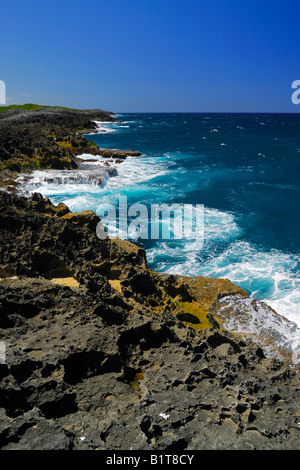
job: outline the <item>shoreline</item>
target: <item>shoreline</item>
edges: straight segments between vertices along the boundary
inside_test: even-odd
[[[282,349],[276,341],[276,331],[266,336],[263,328],[249,334],[242,334],[238,327],[248,321],[238,304],[254,301],[242,289],[225,279],[165,275],[149,270],[144,250],[126,240],[114,239],[98,240],[95,229],[100,220],[92,210],[74,214],[64,203],[54,205],[37,193],[28,198],[19,197],[6,187],[0,193],[2,223],[0,280],[1,322],[1,339],[6,343],[6,362],[1,364],[0,404],[6,416],[0,426],[0,447],[5,449],[38,447],[76,449],[168,449],[170,445],[183,445],[182,449],[221,448],[287,448],[297,448],[297,424],[294,420],[297,410],[297,397],[299,368],[287,346]],[[267,307],[262,316],[262,328],[265,323],[265,314],[280,319],[284,337],[291,329],[282,317]],[[283,427],[274,432],[279,399],[284,419]],[[63,166],[75,146],[61,154]],[[122,420],[128,424],[131,433],[122,433]],[[254,382],[257,386],[254,395],[245,384]],[[83,420],[85,425],[83,442],[78,426]],[[159,411],[171,416],[170,420],[158,419]],[[287,422],[290,430],[290,437],[282,435]],[[231,330],[230,321],[234,315],[236,321]],[[37,436],[32,427],[42,429]],[[117,406],[119,417],[113,413]],[[93,146],[93,152],[102,151]]]
[[[43,107],[35,110],[13,109],[0,113],[0,124],[1,128],[0,143],[0,152],[1,156],[0,167],[0,187],[13,191],[18,173],[29,173],[34,170],[49,169],[77,169],[81,162],[79,158],[80,154],[87,153],[94,155],[101,155],[107,158],[116,158],[120,160],[126,158],[124,151],[101,149],[92,141],[85,139],[83,134],[91,133],[97,129],[96,119],[100,119],[104,122],[115,122],[115,118],[112,117],[113,113],[100,110],[73,110]],[[140,153],[127,151],[136,157]]]
[[[83,135],[98,135],[107,132],[99,125],[112,122],[118,123],[111,112],[99,110],[71,110],[75,115],[75,121],[77,126],[78,112],[80,119],[82,114],[89,119],[85,124],[85,130],[74,133],[74,122],[68,124],[68,130],[64,137],[66,142],[78,137],[81,146],[67,147],[77,165],[73,168],[68,167],[56,168],[57,164],[52,165],[48,163],[46,168],[40,169],[31,169],[29,173],[21,174],[25,179],[29,178],[33,171],[51,170],[55,172],[61,170],[66,171],[66,180],[76,181],[74,174],[78,174],[84,164],[83,173],[87,172],[86,183],[101,186],[103,178],[116,176],[116,168],[110,164],[120,164],[129,156],[136,157],[141,156],[140,152],[129,150],[112,149],[99,147],[95,142],[86,140]],[[237,306],[238,314],[233,322],[230,317],[231,312],[237,308],[234,301],[225,314],[215,309],[215,316],[227,330],[234,333],[239,332],[242,338],[251,337],[253,341],[265,346],[265,351],[271,356],[279,358],[287,356],[291,358],[293,354],[300,352],[300,328],[292,321],[277,312],[266,303],[250,296],[237,285],[232,283],[238,291],[242,291],[244,296],[249,299],[250,309],[255,310],[258,314],[255,319],[257,332],[253,330],[251,315],[240,314]],[[12,185],[8,190],[20,196],[30,197],[34,195],[35,191],[27,194],[20,194],[16,187],[22,184],[14,173]],[[279,328],[272,331],[272,320],[267,322],[269,327],[265,329],[266,315],[274,318],[274,323],[279,323]],[[98,156],[105,159],[105,167],[100,169],[92,165],[99,162]],[[52,110],[56,112],[57,108],[42,108],[37,111],[43,115],[45,111],[51,115]],[[171,274],[176,279],[184,278],[192,280],[196,277]],[[101,122],[93,117],[101,115]],[[290,335],[290,331],[297,332],[297,336]],[[192,326],[196,328],[197,323],[190,322]],[[278,341],[278,336],[283,338],[283,342]],[[24,112],[20,111],[20,117],[24,116]],[[211,278],[222,282],[223,279]],[[222,306],[221,310],[226,311],[226,307]],[[83,150],[91,153],[79,153]],[[297,342],[298,348],[292,348]],[[79,179],[85,178],[80,173]],[[2,180],[0,170],[0,185]],[[163,272],[156,274],[164,276]],[[269,347],[270,340],[273,346]],[[88,167],[90,162],[93,167]],[[16,110],[11,114],[17,114]],[[82,154],[86,158],[80,158]],[[204,276],[196,276],[197,279]],[[256,307],[259,303],[260,308]],[[242,311],[246,309],[242,307]]]

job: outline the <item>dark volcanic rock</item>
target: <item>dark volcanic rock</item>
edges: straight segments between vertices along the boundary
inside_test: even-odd
[[[43,168],[68,169],[77,168],[78,164],[75,156],[85,152],[93,154],[98,153],[96,144],[87,141],[83,136],[79,134],[82,129],[88,131],[97,129],[94,120],[115,121],[111,113],[100,110],[76,110],[48,107],[32,110],[13,109],[0,113],[0,168],[18,172],[30,169]]]
[[[196,279],[191,290],[187,281],[173,276],[161,276],[148,270],[144,251],[128,242],[119,240],[99,240],[96,235],[97,216],[91,211],[74,214],[63,204],[55,206],[37,194],[28,199],[0,192],[0,338],[6,348],[6,358],[0,365],[0,448],[4,450],[23,449],[45,450],[126,449],[172,450],[225,449],[299,449],[299,371],[288,367],[283,361],[266,357],[259,345],[217,327],[199,314],[223,294],[243,292],[226,280],[209,282],[204,278]],[[196,329],[177,318],[182,309],[200,315]]]
[[[129,150],[110,149],[106,148],[99,148],[99,155],[103,156],[105,158],[115,158],[123,160],[128,156],[140,156],[141,154],[140,152]]]

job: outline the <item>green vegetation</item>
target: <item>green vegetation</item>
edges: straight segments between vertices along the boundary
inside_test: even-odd
[[[7,169],[11,171],[21,172],[25,171],[30,170],[42,169],[43,167],[42,163],[40,160],[36,159],[30,159],[32,160],[27,160],[15,162],[10,162],[5,165],[2,164],[1,167],[3,169]]]
[[[208,316],[208,312],[199,306],[198,302],[178,302],[178,306],[182,311],[182,313],[177,314],[177,318],[191,326],[196,329],[204,330],[204,329],[212,327],[212,324]]]
[[[19,105],[13,104],[15,105],[4,106],[0,106],[0,112],[9,111],[7,110],[13,109],[30,110],[34,110],[42,108],[50,108],[69,109],[73,109],[71,108],[64,107],[58,106],[53,106],[41,105],[29,103],[21,105]]]
[[[73,149],[72,143],[68,141],[56,141],[56,143],[59,147],[68,148],[71,150]]]

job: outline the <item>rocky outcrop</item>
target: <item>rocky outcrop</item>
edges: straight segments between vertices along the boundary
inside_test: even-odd
[[[222,323],[221,300],[229,296],[247,299],[247,294],[229,281],[161,275],[148,269],[144,250],[124,240],[97,238],[96,229],[99,219],[92,211],[73,213],[63,203],[56,206],[36,193],[28,200],[2,191],[0,197],[0,340],[5,346],[5,356],[0,364],[0,449],[100,450],[137,449],[177,451],[203,449],[299,449],[299,366],[289,366],[283,359],[267,356],[262,346],[248,338],[227,330]]]
[[[84,153],[97,154],[97,145],[93,142],[88,142],[81,133],[85,131],[95,130],[97,126],[94,120],[109,121],[116,121],[110,112],[99,110],[78,110],[44,107],[32,110],[13,109],[0,113],[0,170],[4,169],[17,172],[41,168],[70,169],[78,167],[77,155]]]
[[[86,139],[83,134],[91,133],[97,129],[96,120],[111,122],[116,121],[112,113],[100,110],[81,110],[46,107],[31,110],[13,109],[0,113],[0,187],[16,193],[19,184],[16,180],[19,174],[28,175],[34,170],[47,169],[71,170],[84,169],[88,164],[88,160],[79,157],[83,154],[91,155],[90,161],[92,162],[93,156],[99,156],[111,160],[105,162],[109,167],[111,163],[120,163],[128,156],[141,156],[139,151],[99,148],[95,142]],[[89,171],[87,177],[101,184],[101,174],[93,176]],[[74,174],[68,176],[74,179]]]
[[[136,157],[141,155],[141,153],[137,151],[127,150],[111,149],[103,148],[99,148],[98,151],[98,155],[100,155],[104,157],[105,158],[115,158],[123,160],[124,159],[128,157],[126,156],[132,156]]]

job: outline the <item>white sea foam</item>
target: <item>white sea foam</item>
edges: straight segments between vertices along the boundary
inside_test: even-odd
[[[187,241],[184,247],[173,246],[167,243],[161,243],[151,249],[148,255],[149,262],[158,267],[159,271],[175,274],[195,276],[199,275],[217,278],[226,278],[248,291],[252,298],[256,297],[270,306],[278,313],[300,326],[300,279],[295,272],[300,260],[298,255],[284,253],[278,250],[273,250],[268,252],[260,251],[249,243],[238,239],[240,232],[237,224],[231,226],[229,217],[221,213],[216,217],[211,217],[210,224],[207,215],[205,219],[205,247],[207,252],[211,252],[210,256],[202,256],[206,253],[198,247],[196,242]],[[232,242],[218,254],[213,251],[214,244],[222,240],[222,236],[225,243],[231,236]],[[219,225],[217,221],[219,217]]]
[[[129,124],[135,123],[137,121],[131,120],[128,121],[119,121],[115,122],[103,121],[94,121],[97,126],[97,130],[89,135],[97,134],[106,133],[115,133],[119,132],[123,129],[127,129],[131,126]]]
[[[38,170],[34,171],[29,175],[22,175],[16,180],[20,183],[19,192],[23,194],[29,195],[34,192],[38,192],[45,196],[50,196],[54,195],[59,196],[65,194],[72,195],[80,194],[83,192],[97,192],[106,185],[109,178],[117,174],[117,170],[115,166],[107,166],[107,160],[102,157],[88,154],[79,155],[83,161],[80,165],[79,169],[73,170]]]
[[[97,128],[94,133],[91,133],[92,136],[92,134],[107,133],[112,133],[117,131],[116,127],[115,129],[114,127],[114,123],[105,121],[94,121],[97,126]]]
[[[168,170],[168,165],[163,161],[159,159],[151,158],[144,156],[138,157],[132,157],[128,156],[117,168],[118,172],[118,178],[110,180],[107,186],[106,190],[121,188],[125,191],[127,186],[143,182],[148,182],[156,177],[164,175]]]
[[[236,296],[228,296],[219,300],[223,306],[220,310],[220,316],[229,309],[230,315],[225,315],[224,327],[230,330],[248,336],[250,335],[252,339],[260,344],[264,344],[263,348],[266,355],[273,356],[275,352],[273,347],[282,348],[300,354],[300,328],[295,322],[289,321],[273,312],[265,303],[256,299],[248,298],[239,298]],[[272,338],[271,342],[268,338]]]
[[[227,243],[242,235],[242,229],[239,227],[232,214],[214,209],[204,207],[204,245],[201,238],[193,237],[178,241],[174,240],[168,240],[168,242],[160,241],[152,248],[147,251],[147,257],[150,263],[160,271],[174,274],[194,276],[197,275],[211,275],[211,267],[209,262],[204,262],[203,258],[206,252],[213,252],[214,244]],[[207,273],[203,274],[203,269],[207,269]]]
[[[159,271],[193,276],[198,275],[219,278],[227,278],[239,286],[248,290],[252,296],[264,301],[280,314],[300,326],[300,279],[295,274],[300,262],[299,256],[274,250],[265,252],[247,242],[239,240],[244,235],[237,218],[233,214],[215,209],[205,207],[205,243],[202,247],[202,241],[195,239],[159,241],[155,246],[147,251],[148,262]],[[174,171],[181,171],[176,161],[176,154],[167,153],[160,157],[129,157],[113,169],[106,166],[107,160],[102,157],[86,154],[79,156],[84,162],[80,170],[47,170],[33,172],[23,183],[22,190],[28,193],[37,192],[50,197],[54,203],[64,201],[72,211],[80,211],[88,209],[97,210],[101,202],[114,203],[120,193],[129,192],[141,201],[146,200],[157,189],[162,202],[170,197],[170,184],[159,184],[155,187],[155,179],[167,175],[174,176]],[[93,165],[89,169],[83,165]]]
[[[96,160],[103,163],[108,159],[106,159],[100,155],[96,155],[90,154],[86,153],[88,154],[82,154],[77,157],[81,159],[82,160],[87,160],[91,161],[92,160]]]
[[[209,261],[205,274],[211,273],[215,277],[227,277],[233,282],[251,291],[251,297],[256,297],[265,302],[272,307],[278,312],[290,320],[296,322],[300,327],[300,279],[295,273],[295,269],[300,260],[298,255],[284,253],[277,250],[266,252],[259,251],[248,243],[237,241],[231,245],[229,249]]]

